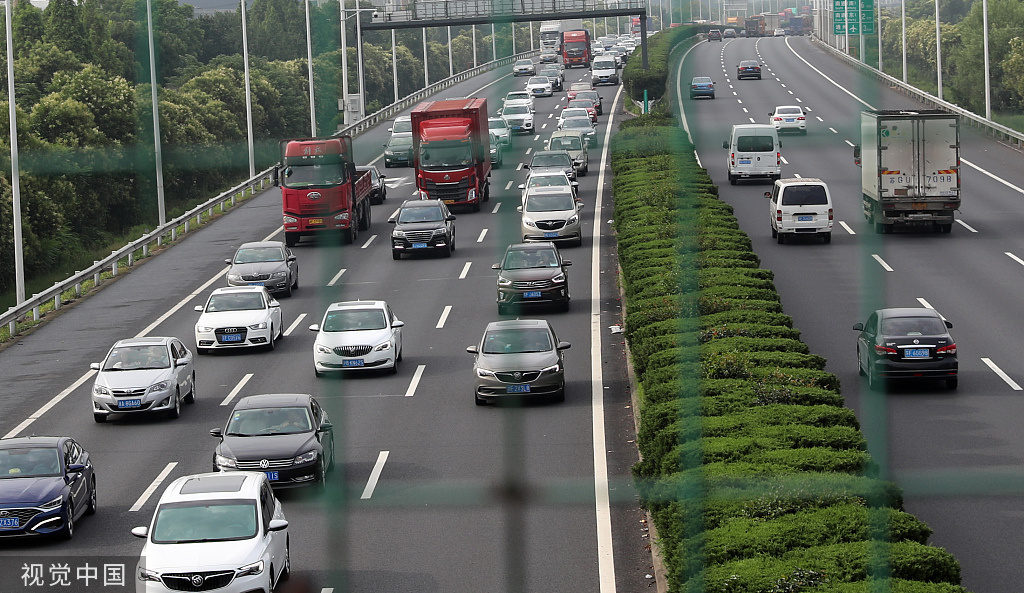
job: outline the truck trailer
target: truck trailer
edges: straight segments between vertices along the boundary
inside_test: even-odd
[[[490,141],[486,100],[479,97],[438,101],[425,101],[416,106],[411,112],[414,164],[416,172],[416,185],[420,199],[439,199],[451,206],[467,205],[474,211],[479,211],[481,203],[489,200],[489,179],[491,172]]]
[[[745,22],[746,37],[763,37],[765,34],[765,21],[763,15],[754,15],[756,16],[748,17]]]

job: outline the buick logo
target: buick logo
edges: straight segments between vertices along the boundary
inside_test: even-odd
[[[308,192],[307,194],[307,198],[311,200],[317,200],[321,198],[321,192],[317,192],[313,191],[315,192]]]
[[[202,586],[204,582],[204,577],[199,574],[193,574],[190,579],[192,585],[197,588]]]
[[[521,380],[522,378],[522,373],[517,371],[513,373],[513,378],[517,381]]]
[[[269,462],[267,459],[263,459],[259,461],[259,466],[261,469],[265,469],[269,467]]]
[[[0,511],[0,517],[8,516],[9,514],[9,512],[5,510],[4,511]]]
[[[443,178],[446,181],[450,180],[450,176],[449,174],[445,174]]]
[[[913,342],[915,344],[919,344],[920,342],[920,340],[918,339],[914,339]]]

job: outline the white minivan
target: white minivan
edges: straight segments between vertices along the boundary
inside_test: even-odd
[[[818,178],[790,178],[776,180],[771,191],[763,194],[769,199],[771,234],[781,245],[790,236],[801,235],[820,236],[826,244],[830,243],[834,223],[832,200],[826,183]]]
[[[599,84],[610,84],[617,85],[619,82],[619,78],[614,57],[608,56],[601,56],[594,59],[592,66],[592,79],[595,86]]]
[[[773,125],[759,124],[739,124],[732,126],[731,138],[723,143],[723,147],[729,150],[727,165],[729,183],[735,185],[738,179],[762,178],[776,180],[781,177],[781,142]]]

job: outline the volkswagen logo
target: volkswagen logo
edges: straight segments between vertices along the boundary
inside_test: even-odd
[[[262,469],[265,469],[269,467],[269,461],[266,459],[261,459],[259,463],[259,467]]]
[[[204,582],[204,577],[199,574],[195,574],[191,576],[190,581],[193,586],[194,587],[198,588],[202,586]]]
[[[317,200],[321,198],[321,193],[317,192],[313,191],[315,192],[308,192],[306,197],[310,200]]]
[[[920,340],[918,339],[914,339],[913,342],[915,345],[920,343]]]
[[[517,371],[513,373],[513,377],[516,381],[520,381],[521,380],[523,375],[522,374],[522,373]]]
[[[446,181],[450,180],[450,176],[449,174],[445,174],[443,178]]]

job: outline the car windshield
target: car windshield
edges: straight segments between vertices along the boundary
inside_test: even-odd
[[[565,120],[563,124],[563,128],[570,129],[593,129],[589,117],[572,117]]]
[[[501,119],[490,119],[488,123],[489,129],[507,129],[507,124]]]
[[[600,98],[596,91],[589,90],[580,92],[575,96],[579,99],[586,99],[590,101],[595,104],[600,101]]]
[[[263,299],[263,295],[259,293],[241,293],[239,294],[220,294],[212,295],[206,307],[206,312],[221,312],[265,309],[265,305]]]
[[[419,152],[420,168],[431,170],[461,168],[469,165],[473,162],[472,145],[468,140],[462,140],[421,142]]]
[[[59,454],[56,447],[26,447],[22,448],[0,449],[0,479],[14,478],[52,476],[61,475]]]
[[[258,525],[256,506],[253,501],[239,500],[220,500],[162,504],[157,511],[153,527],[152,542],[162,544],[176,544],[241,540],[253,538],[257,535]]]
[[[514,115],[529,114],[530,112],[528,105],[513,105],[508,107],[504,108],[503,115]]]
[[[239,249],[236,254],[234,259],[234,263],[239,264],[269,262],[280,262],[284,261],[284,250],[279,247],[260,247],[256,248],[247,248]]]
[[[566,154],[550,154],[546,155],[536,155],[531,163],[531,168],[544,167],[560,167],[567,168],[572,166],[571,158]]]
[[[543,352],[552,350],[553,346],[550,334],[545,328],[517,328],[515,329],[506,329],[492,330],[485,333],[482,352],[486,354],[509,354],[520,353]]]
[[[385,316],[383,311],[379,309],[345,309],[329,311],[326,315],[321,330],[325,332],[336,332],[378,330],[387,328]]]
[[[587,110],[584,108],[567,108],[562,111],[561,116],[563,120],[575,117],[589,117]]]
[[[531,175],[528,180],[527,187],[529,189],[540,187],[571,187],[571,183],[567,177],[563,174],[556,175]]]
[[[334,186],[343,182],[346,178],[344,165],[339,164],[307,165],[296,165],[287,167],[284,171],[283,183],[286,188],[300,189],[314,187]]]
[[[286,407],[280,408],[247,409],[235,410],[230,419],[225,433],[230,436],[266,436],[296,434],[312,431],[312,423],[307,409],[303,407]]]
[[[407,132],[411,132],[412,128],[411,119],[396,119],[393,124],[392,131],[394,133]]]
[[[708,84],[712,82],[712,80],[708,77],[697,77],[692,80],[693,85],[694,84]]]
[[[433,207],[420,207],[404,208],[400,210],[398,218],[398,223],[439,222],[444,219],[443,212],[438,205]]]
[[[563,194],[545,195],[534,195],[528,196],[525,209],[528,212],[541,212],[570,211],[575,209],[575,201],[572,194]]]
[[[737,140],[737,150],[741,152],[769,152],[774,150],[774,141],[772,137],[768,136],[740,136]]]
[[[757,67],[758,63],[755,61],[751,61],[747,60],[749,61],[741,61],[740,66],[745,68],[750,67]]]
[[[576,100],[573,100],[568,103],[568,108],[574,108],[593,109],[593,103],[586,99],[580,99]]]
[[[406,149],[412,146],[412,136],[399,136],[397,137],[393,136],[388,143],[388,148],[395,149]]]
[[[945,325],[941,319],[934,317],[891,317],[889,318],[883,318],[881,324],[881,333],[885,336],[921,336],[926,335],[930,336],[943,335],[947,332]]]
[[[549,81],[546,75],[541,77],[531,77],[527,83],[531,85],[537,84],[535,85],[548,85]]]
[[[157,345],[139,345],[115,347],[108,355],[102,367],[103,371],[138,370],[143,369],[165,369],[171,367],[167,347],[161,343]]]
[[[529,250],[512,250],[508,252],[501,267],[506,270],[541,268],[556,268],[560,267],[555,251],[551,249],[533,249]]]
[[[798,107],[781,107],[776,110],[776,115],[802,115],[802,110]]]
[[[604,69],[615,69],[615,64],[614,60],[598,60],[593,63],[593,69],[597,70]]]
[[[518,60],[515,65],[518,66],[531,66],[533,65],[532,60],[526,59],[522,59],[524,60]]]
[[[530,101],[532,97],[529,93],[525,92],[515,92],[513,93],[509,93],[506,97],[506,102],[513,101]]]
[[[825,205],[828,203],[827,195],[824,187],[820,185],[808,185],[806,186],[794,186],[785,188],[782,195],[781,205],[792,206]]]
[[[551,139],[550,144],[550,149],[578,150],[582,150],[582,139],[578,136],[560,136]]]

